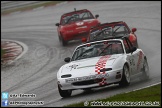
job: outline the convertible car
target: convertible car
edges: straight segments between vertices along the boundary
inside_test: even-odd
[[[60,23],[56,23],[56,26],[58,26],[57,30],[59,39],[61,43],[63,46],[67,45],[68,41],[72,40],[76,40],[80,39],[80,40],[84,37],[86,37],[87,39],[90,30],[92,26],[93,27],[101,23],[96,19],[100,16],[99,15],[95,15],[95,18],[93,15],[90,11],[86,9],[80,10],[78,10],[74,9],[74,11],[67,13],[66,13],[61,16]]]
[[[142,73],[141,78],[148,78],[149,76],[148,71],[149,73],[149,67],[147,62],[147,58],[142,49],[137,48],[133,46],[128,37],[121,37],[119,38],[111,39],[89,42],[80,45],[75,49],[71,58],[69,57],[65,58],[64,61],[69,63],[62,66],[59,70],[57,74],[58,91],[59,91],[61,97],[66,97],[71,96],[72,90],[81,89],[86,90],[90,90],[91,88],[104,86],[112,84],[119,84],[121,87],[130,85],[131,79],[131,75],[134,75],[138,73]]]
[[[136,46],[138,49],[137,35],[136,37],[135,31],[137,30],[136,28],[132,28],[132,30],[130,30],[130,29],[126,23],[122,21],[117,22],[105,23],[99,25],[95,27],[92,27],[89,35],[87,39],[85,40],[85,38],[82,38],[83,43],[84,41],[94,41],[104,39],[111,37],[117,37],[121,36],[121,37],[125,36],[128,37],[131,42],[132,42],[133,46]]]

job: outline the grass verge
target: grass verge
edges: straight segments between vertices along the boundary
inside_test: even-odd
[[[4,54],[4,50],[2,48],[1,51],[1,59],[3,55]]]
[[[128,93],[118,94],[114,96],[108,98],[102,99],[100,99],[96,100],[87,102],[90,103],[86,106],[91,107],[89,106],[93,107],[90,105],[95,102],[94,101],[98,104],[96,104],[94,104],[99,106],[101,101],[102,103],[106,102],[104,103],[109,102],[134,102],[134,105],[136,105],[140,104],[140,102],[144,103],[146,106],[146,104],[152,106],[150,105],[155,105],[153,106],[158,105],[160,108],[161,106],[161,84],[160,84],[153,86],[139,90],[130,92]],[[79,102],[81,103],[77,103],[64,106],[65,107],[84,107],[84,105],[85,107],[84,102]],[[118,105],[120,104],[115,104]],[[98,103],[97,102],[98,100]]]
[[[49,2],[38,4],[33,5],[29,6],[22,7],[20,8],[12,9],[1,12],[1,15],[9,14],[10,13],[18,11],[25,11],[29,10],[43,6],[51,6],[61,2],[65,2],[63,1],[49,1]]]

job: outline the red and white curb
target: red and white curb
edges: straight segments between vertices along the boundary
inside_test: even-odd
[[[4,66],[8,65],[14,62],[20,58],[26,53],[28,49],[27,45],[26,45],[23,43],[18,41],[5,39],[1,39],[1,47],[5,52],[5,53],[1,58],[1,65]]]

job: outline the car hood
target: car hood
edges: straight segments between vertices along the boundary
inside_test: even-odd
[[[79,76],[77,75],[82,76],[93,75],[97,73],[95,73],[96,65],[97,64],[100,59],[101,61],[101,55],[100,57],[96,57],[85,59],[74,61],[64,65],[61,72],[62,75],[69,74],[71,74],[75,76]],[[115,61],[115,60],[121,56],[123,55],[121,54],[115,54],[117,55],[112,55],[104,62],[106,63],[105,68],[107,67],[111,67]]]
[[[79,28],[77,29],[87,26],[89,28],[93,26],[95,26],[99,23],[97,19],[85,19],[87,20],[76,21],[78,22],[73,22],[69,24],[67,24],[63,26],[60,26],[63,28],[61,29],[70,30],[73,28],[77,28],[75,29]]]

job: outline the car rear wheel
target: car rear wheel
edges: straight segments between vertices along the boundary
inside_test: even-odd
[[[144,58],[143,66],[142,73],[142,79],[149,79],[149,68],[148,63],[146,58]]]
[[[128,86],[130,83],[130,73],[127,65],[124,65],[123,70],[122,78],[120,82],[119,81],[119,86],[123,87],[124,86]]]
[[[72,92],[72,90],[61,90],[60,86],[58,84],[58,87],[59,93],[61,97],[70,97]]]

